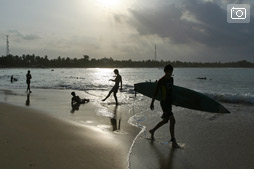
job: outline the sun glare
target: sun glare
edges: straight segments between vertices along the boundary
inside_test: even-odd
[[[97,0],[97,2],[101,4],[103,7],[108,8],[114,9],[119,7],[120,5],[121,0]]]
[[[125,0],[96,0],[98,4],[104,8],[115,11],[121,11],[125,9],[128,4]]]

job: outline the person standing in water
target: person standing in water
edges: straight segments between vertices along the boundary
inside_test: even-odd
[[[173,71],[173,67],[170,65],[166,65],[164,68],[165,75],[159,80],[156,86],[155,92],[150,105],[151,110],[154,110],[154,102],[159,90],[161,91],[162,97],[160,103],[163,113],[163,114],[161,117],[162,119],[153,129],[149,130],[149,131],[151,135],[151,139],[154,140],[154,135],[155,131],[165,124],[169,122],[167,121],[170,121],[170,125],[169,127],[171,136],[172,146],[174,147],[178,147],[178,145],[175,138],[175,120],[174,116],[172,112],[172,97],[173,79],[172,75]]]
[[[29,90],[29,93],[33,93],[32,92],[30,89],[30,84],[32,77],[30,73],[30,71],[29,69],[26,75],[27,91],[28,92]]]
[[[119,87],[119,83],[121,83],[120,91],[121,89],[122,91],[122,78],[120,74],[119,73],[118,69],[115,69],[114,72],[116,76],[116,77],[117,78],[108,80],[111,81],[115,82],[115,84],[106,97],[101,101],[105,101],[111,94],[112,93],[113,93],[116,103],[117,106],[118,104],[118,100],[116,95],[118,91]]]

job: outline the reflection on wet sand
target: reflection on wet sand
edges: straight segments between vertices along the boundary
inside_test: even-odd
[[[80,104],[76,103],[77,104],[73,104],[72,107],[71,111],[69,112],[74,113],[76,112],[74,111],[78,111],[80,106]]]
[[[155,142],[151,141],[151,146],[154,150],[154,151],[158,157],[159,161],[160,159],[159,165],[160,163],[160,167],[158,168],[163,169],[174,169],[174,154],[176,149],[175,148],[171,148],[169,151],[169,153],[170,154],[166,155],[161,152],[160,151],[154,143]]]
[[[184,154],[184,152],[182,148],[177,148],[171,147],[166,155],[165,151],[162,151],[161,147],[156,144],[154,144],[154,141],[151,141],[150,144],[151,149],[154,150],[155,153],[158,158],[157,159],[159,160],[158,164],[159,164],[158,168],[161,169],[179,169],[183,168],[194,169],[194,168],[191,164],[186,158]]]
[[[30,93],[28,91],[27,96],[27,98],[25,104],[26,106],[30,106]]]
[[[113,116],[114,117],[110,118],[110,121],[112,126],[112,130],[115,131],[120,130],[121,122],[121,113],[119,112],[118,114],[118,105],[116,105],[113,112]]]

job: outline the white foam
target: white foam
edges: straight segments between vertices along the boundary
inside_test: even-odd
[[[254,96],[249,93],[245,94],[231,93],[203,93],[210,97],[215,99],[221,102],[229,103],[244,104],[254,104]]]

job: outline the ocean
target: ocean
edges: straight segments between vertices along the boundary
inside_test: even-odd
[[[175,68],[173,74],[175,85],[185,87],[205,94],[221,102],[237,104],[245,104],[254,105],[254,69],[242,68]],[[54,89],[67,89],[83,91],[87,92],[91,91],[100,97],[100,91],[109,91],[114,84],[108,80],[110,79],[114,79],[113,69],[95,68],[72,68],[67,69],[31,69],[32,79],[31,88]],[[124,68],[119,70],[123,80],[123,92],[120,97],[122,97],[122,102],[127,101],[133,94],[133,84],[135,83],[147,81],[153,81],[157,80],[163,76],[163,69],[155,68]],[[28,69],[0,69],[0,88],[4,89],[13,88],[26,88],[26,74]],[[12,74],[19,81],[10,84],[10,78]],[[199,78],[207,78],[205,79],[197,79]]]
[[[204,162],[211,161],[209,168],[215,168],[227,162],[227,168],[232,168],[235,164],[231,154],[228,158],[217,158],[222,154],[227,155],[228,152],[239,152],[230,146],[238,144],[239,140],[246,141],[245,146],[241,146],[244,152],[249,152],[248,156],[244,155],[240,157],[235,155],[240,161],[238,164],[247,160],[249,162],[252,151],[249,145],[253,145],[249,141],[252,135],[249,136],[244,133],[253,133],[249,131],[253,126],[254,100],[254,69],[244,68],[175,68],[173,73],[174,83],[175,85],[188,88],[202,93],[215,99],[226,107],[232,114],[225,115],[203,112],[173,106],[173,110],[176,120],[176,133],[177,141],[186,145],[183,152],[178,152],[176,156],[176,161],[185,158],[183,164],[189,168],[202,168],[208,164],[200,162],[200,156],[190,156],[202,151]],[[31,90],[35,89],[51,89],[75,91],[99,106],[96,115],[103,117],[114,119],[120,123],[121,119],[121,115],[117,115],[113,96],[112,96],[105,102],[101,101],[107,94],[114,84],[108,79],[115,79],[113,69],[105,68],[56,68],[52,69],[30,69],[32,77],[31,84]],[[147,131],[156,125],[161,119],[161,109],[158,101],[155,102],[155,110],[151,112],[150,107],[151,99],[138,93],[135,98],[134,84],[147,81],[156,81],[164,75],[163,68],[118,68],[123,81],[123,90],[117,94],[122,113],[127,113],[129,117],[128,123],[141,129],[133,141],[128,154],[128,168],[142,168],[140,161],[136,157],[141,158],[144,148],[150,151],[147,143],[146,138],[150,136]],[[28,69],[15,68],[11,69],[0,69],[0,89],[7,90],[15,89],[26,90],[26,74]],[[167,154],[170,137],[168,129],[168,125],[164,125],[161,129],[156,132],[156,142],[162,146],[157,149],[163,154]],[[164,162],[167,163],[168,159],[164,160],[149,168],[159,168]],[[87,121],[82,117],[77,114],[75,120],[81,122]],[[144,156],[144,160],[150,160],[159,159],[160,155],[148,158]],[[11,75],[18,79],[14,83],[10,82]],[[116,131],[121,134],[127,134],[123,129]],[[62,105],[68,103],[68,107],[70,100],[63,101]],[[235,136],[234,131],[239,130],[236,136]],[[215,146],[217,151],[211,152]],[[101,125],[103,129],[109,126]],[[192,163],[194,165],[200,167],[192,167]],[[233,137],[237,137],[237,142]],[[64,114],[59,113],[61,117]]]
[[[175,68],[173,73],[174,83],[176,85],[188,88],[205,94],[219,101],[231,111],[240,113],[243,112],[254,113],[254,69],[248,68]],[[106,68],[57,68],[53,69],[30,69],[32,76],[31,85],[31,89],[35,88],[40,89],[51,89],[70,90],[84,92],[83,96],[100,105],[104,102],[100,101],[105,97],[114,84],[114,83],[108,80],[116,78],[113,72],[114,69]],[[157,101],[155,105],[155,111],[152,112],[149,107],[150,105],[151,99],[139,94],[135,95],[133,84],[148,81],[155,81],[161,78],[164,75],[163,68],[120,68],[119,71],[123,81],[123,90],[117,94],[119,102],[128,109],[128,111],[131,117],[129,121],[130,124],[141,128],[160,120],[161,109]],[[26,89],[26,74],[28,69],[0,69],[0,89]],[[194,112],[210,118],[214,114],[195,111],[174,106],[173,112]],[[96,115],[108,117],[112,116],[112,113],[106,109],[104,104]],[[114,99],[112,95],[106,102],[110,104],[114,104]],[[11,83],[10,80],[11,74],[18,80],[15,82]]]

